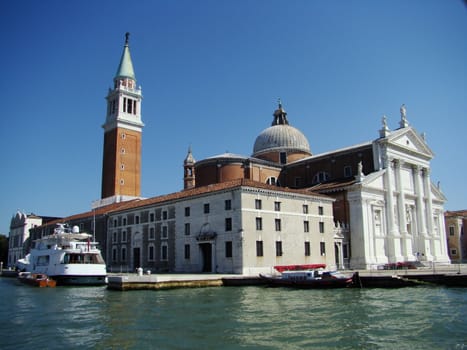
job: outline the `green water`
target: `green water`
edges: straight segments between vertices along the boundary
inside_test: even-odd
[[[254,287],[224,287],[159,291],[139,291],[123,292],[109,291],[104,287],[58,287],[54,289],[41,289],[20,285],[14,279],[0,278],[0,349],[378,349],[467,349],[467,288],[422,287],[398,289],[293,290],[278,288]]]

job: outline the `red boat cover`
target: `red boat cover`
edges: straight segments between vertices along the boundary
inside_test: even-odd
[[[304,265],[288,265],[274,266],[274,267],[277,271],[281,273],[284,271],[290,271],[303,270],[314,269],[325,268],[326,266],[326,264],[306,264]]]

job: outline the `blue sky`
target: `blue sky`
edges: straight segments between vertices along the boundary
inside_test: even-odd
[[[103,132],[106,108],[105,97],[118,67],[126,31],[131,32],[130,47],[137,80],[143,91],[142,117],[144,121],[142,167],[142,195],[148,197],[175,192],[183,188],[183,161],[190,145],[197,160],[226,152],[251,155],[256,136],[271,123],[277,99],[281,98],[291,123],[307,136],[313,153],[317,154],[375,139],[381,126],[382,114],[387,115],[390,129],[398,128],[400,105],[406,103],[408,121],[419,133],[426,132],[428,144],[435,154],[432,164],[431,181],[438,182],[447,198],[446,210],[467,209],[466,163],[467,99],[467,8],[461,0],[321,1],[304,0],[168,1],[24,1],[0,0],[1,52],[0,56],[1,76],[0,160],[2,167],[0,186],[0,233],[8,234],[11,217],[19,210],[46,216],[65,216],[90,210],[92,201],[100,198]]]

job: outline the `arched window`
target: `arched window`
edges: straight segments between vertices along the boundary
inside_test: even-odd
[[[266,183],[270,185],[275,185],[279,186],[280,185],[278,179],[276,177],[272,176],[267,178]]]
[[[325,182],[329,180],[330,177],[328,173],[323,171],[319,171],[321,172],[316,173],[314,177],[313,178],[313,182],[314,184],[319,183]]]

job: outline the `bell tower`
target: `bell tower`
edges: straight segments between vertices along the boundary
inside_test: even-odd
[[[196,183],[195,178],[195,164],[196,160],[194,158],[192,154],[191,146],[190,146],[186,157],[184,161],[184,190],[189,189],[195,187]]]
[[[134,71],[129,48],[129,33],[126,33],[123,51],[118,69],[114,79],[113,89],[109,89],[107,97],[107,109],[106,120],[103,126],[104,132],[103,161],[102,176],[101,199],[107,198],[112,202],[118,202],[140,196],[142,129],[144,125],[141,119],[141,106],[142,96],[141,87],[137,87]]]

